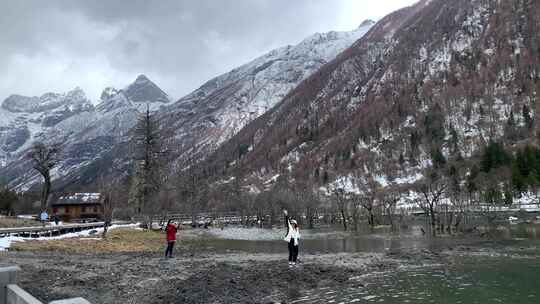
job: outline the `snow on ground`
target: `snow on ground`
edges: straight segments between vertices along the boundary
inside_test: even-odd
[[[12,243],[15,242],[32,240],[33,241],[37,240],[38,241],[57,240],[71,238],[76,238],[87,237],[91,235],[95,235],[103,233],[103,228],[97,228],[93,229],[84,230],[79,232],[69,233],[57,236],[49,237],[41,237],[37,238],[27,237],[9,236],[5,237],[0,237],[0,251],[3,251],[9,249]],[[116,225],[110,225],[109,230],[120,228],[133,228],[135,229],[139,227],[139,223],[134,224]]]
[[[512,202],[516,205],[523,206],[523,208],[540,207],[540,195],[529,192],[522,194],[520,198],[514,198],[514,202]]]

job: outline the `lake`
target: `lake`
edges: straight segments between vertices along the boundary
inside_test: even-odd
[[[540,225],[521,224],[502,226],[483,237],[475,236],[460,237],[450,236],[432,237],[423,235],[418,226],[395,233],[381,229],[373,231],[343,232],[333,229],[302,230],[301,252],[310,254],[348,252],[405,252],[424,248],[428,249],[449,250],[457,246],[474,248],[471,254],[455,254],[448,265],[427,264],[420,267],[404,267],[398,271],[383,273],[374,273],[349,280],[347,287],[334,290],[331,285],[310,291],[305,296],[294,299],[291,303],[424,303],[540,303]],[[237,250],[251,252],[276,253],[287,252],[286,244],[280,239],[283,232],[276,230],[246,229],[242,230],[226,229],[221,232],[216,230],[203,232],[209,245],[218,250]]]

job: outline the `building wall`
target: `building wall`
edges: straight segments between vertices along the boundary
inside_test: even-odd
[[[103,219],[103,209],[101,205],[87,205],[89,204],[79,205],[72,204],[70,205],[53,205],[53,214],[55,214],[59,217],[64,221],[69,221],[78,219],[91,218],[96,218]]]

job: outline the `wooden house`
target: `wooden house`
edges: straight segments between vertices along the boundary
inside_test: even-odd
[[[63,221],[74,221],[95,220],[99,220],[103,219],[103,208],[102,195],[99,193],[71,193],[62,195],[51,204],[52,210],[52,215],[55,215]]]

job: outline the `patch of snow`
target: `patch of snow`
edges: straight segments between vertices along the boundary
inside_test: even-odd
[[[69,233],[57,236],[49,237],[41,237],[37,238],[27,237],[20,237],[12,236],[0,237],[0,251],[8,250],[13,242],[36,241],[41,241],[56,240],[72,238],[79,238],[86,237],[91,235],[103,233],[103,228],[97,228],[95,229],[91,229],[85,230],[78,232]],[[121,228],[138,228],[140,225],[140,223],[134,223],[136,224],[114,225],[109,226],[108,230],[116,229]]]

